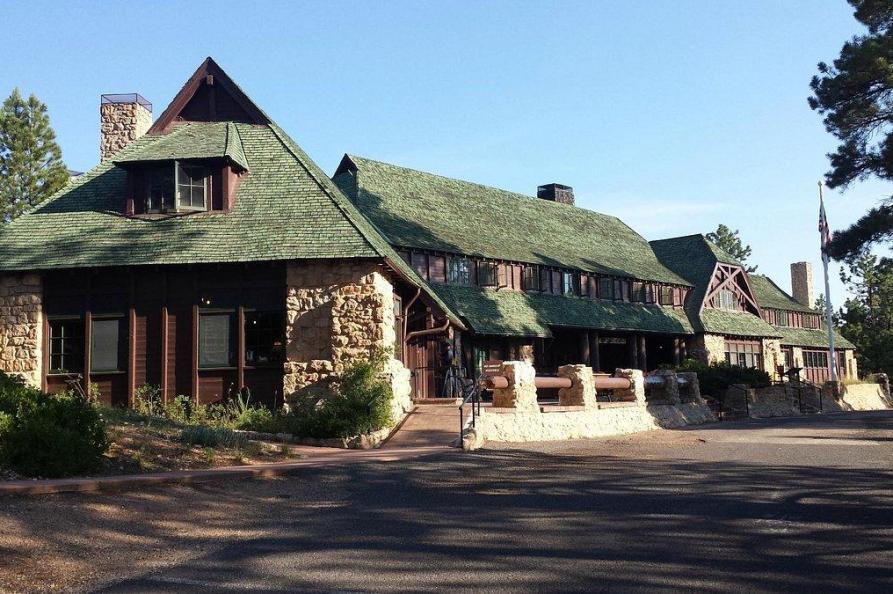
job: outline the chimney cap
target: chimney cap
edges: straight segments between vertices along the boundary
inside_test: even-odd
[[[141,105],[146,108],[149,112],[152,112],[152,103],[137,93],[129,93],[125,94],[101,94],[101,104],[127,104],[136,103]]]
[[[558,183],[548,183],[550,184],[545,184],[538,186],[538,191],[550,189],[572,190],[573,188],[570,186]]]

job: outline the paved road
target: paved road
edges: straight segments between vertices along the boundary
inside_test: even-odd
[[[611,439],[526,445],[504,450],[484,450],[469,454],[452,451],[416,460],[305,471],[290,478],[92,498],[72,495],[17,511],[25,527],[47,506],[67,528],[91,535],[91,539],[59,539],[55,549],[92,563],[94,575],[77,590],[113,593],[158,592],[323,592],[412,591],[537,592],[547,591],[700,592],[893,592],[893,411],[739,423]],[[119,505],[123,526],[113,527],[107,518]],[[92,550],[101,534],[112,546]],[[129,531],[141,531],[141,539],[132,539]]]

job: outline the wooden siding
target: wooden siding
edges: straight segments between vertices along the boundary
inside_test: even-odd
[[[282,404],[282,363],[246,368],[244,345],[244,324],[238,324],[238,355],[234,366],[221,369],[199,369],[197,346],[199,312],[211,308],[230,311],[242,321],[244,309],[285,313],[285,268],[283,263],[256,263],[249,265],[231,265],[131,268],[51,272],[44,275],[44,298],[47,328],[54,319],[75,319],[84,323],[84,371],[82,381],[87,389],[91,384],[99,389],[104,403],[123,406],[132,401],[134,389],[146,384],[160,386],[165,401],[169,402],[179,395],[186,395],[203,403],[218,402],[243,387],[250,388],[253,401],[277,406]],[[125,363],[118,372],[87,372],[90,368],[90,320],[97,316],[114,316],[122,319],[120,347]],[[50,391],[64,390],[71,376],[46,374],[44,383]],[[43,347],[48,351],[49,331]]]

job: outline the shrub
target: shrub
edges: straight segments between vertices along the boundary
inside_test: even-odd
[[[38,393],[26,393],[13,414],[6,414],[0,426],[0,460],[15,471],[28,476],[59,477],[85,473],[98,469],[101,465],[103,453],[108,449],[109,443],[104,422],[98,410],[92,403],[80,396],[66,393],[54,396]]]
[[[35,398],[40,394],[39,390],[26,386],[23,380],[17,376],[13,376],[0,371],[0,412],[6,413],[12,415],[17,411],[20,402],[24,400],[30,400]]]
[[[748,368],[730,365],[724,362],[706,364],[694,359],[686,359],[678,369],[680,371],[697,372],[701,393],[716,398],[721,398],[731,384],[746,384],[752,387],[763,387],[771,384],[771,379],[767,372],[754,368]]]
[[[382,377],[387,358],[387,353],[378,353],[366,361],[357,362],[345,370],[335,391],[320,401],[312,399],[298,405],[295,411],[289,415],[289,427],[293,433],[317,438],[340,437],[349,437],[374,432],[392,424],[391,401],[393,396],[391,386]]]
[[[225,428],[202,425],[197,425],[184,428],[181,435],[181,441],[189,446],[196,445],[211,448],[221,447],[236,448],[241,449],[247,445],[248,441],[246,436]]]

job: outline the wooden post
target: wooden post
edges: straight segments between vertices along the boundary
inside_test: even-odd
[[[129,406],[133,406],[135,396],[136,384],[135,370],[136,364],[136,319],[135,296],[135,279],[132,270],[129,275],[130,284],[129,291],[128,333],[127,371],[128,377],[128,390],[127,397]]]
[[[237,384],[240,391],[245,387],[245,367],[246,351],[245,328],[245,314],[244,307],[240,305],[238,308],[237,325],[238,323],[237,368]]]
[[[673,337],[673,357],[674,365],[679,366],[682,360],[681,354],[682,348],[681,344],[682,340],[680,337]]]
[[[638,345],[638,362],[642,371],[645,372],[647,371],[647,360],[646,339],[644,335],[638,335],[637,339]]]
[[[162,400],[166,405],[168,402],[168,367],[169,345],[169,314],[167,304],[161,306],[161,335],[160,372],[160,383]]]
[[[192,350],[191,389],[193,397],[196,404],[200,403],[199,390],[199,306],[193,303],[192,310]]]
[[[84,356],[83,389],[89,397],[91,388],[91,377],[90,375],[92,363],[92,314],[88,308],[85,315],[84,340],[86,346]]]
[[[599,346],[599,333],[591,330],[588,335],[590,355],[589,364],[593,371],[597,372],[601,369]]]
[[[588,331],[582,330],[579,337],[580,359],[580,363],[584,365],[589,365],[590,361],[590,345],[589,340]]]
[[[639,366],[638,360],[637,335],[632,334],[627,336],[627,346],[629,362],[629,368],[638,370]]]

